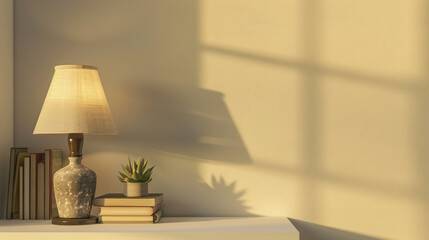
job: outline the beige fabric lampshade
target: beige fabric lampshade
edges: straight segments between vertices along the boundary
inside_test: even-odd
[[[117,132],[100,79],[98,73],[97,68],[85,65],[60,65],[55,67],[55,72],[46,97],[35,128],[33,134],[57,134],[80,133],[87,135],[115,135]]]

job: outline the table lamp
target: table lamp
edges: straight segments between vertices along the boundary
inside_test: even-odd
[[[57,171],[53,177],[54,190],[59,216],[52,219],[52,223],[57,224],[91,224],[96,222],[96,218],[90,216],[91,209],[96,187],[96,175],[93,171],[81,164],[82,158],[82,150],[84,135],[115,135],[117,132],[101,82],[96,67],[84,65],[59,65],[55,67],[55,71],[40,114],[34,130],[33,134],[68,134],[69,158],[69,165]]]

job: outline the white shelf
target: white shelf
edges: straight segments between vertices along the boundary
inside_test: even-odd
[[[220,239],[225,240],[230,239],[261,240],[279,239],[286,240],[299,240],[299,233],[287,218],[267,217],[163,217],[159,223],[153,224],[100,224],[90,225],[68,226],[52,225],[50,221],[40,220],[0,220],[0,239],[41,239],[45,240],[52,239],[59,239],[63,240],[68,239],[80,240],[87,239],[107,240],[112,239],[141,239],[154,240],[158,239],[167,240],[171,239],[180,240],[204,239],[205,240]]]

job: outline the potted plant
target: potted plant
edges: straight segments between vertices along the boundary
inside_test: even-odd
[[[143,196],[148,193],[148,184],[152,179],[151,177],[154,166],[150,168],[146,169],[148,160],[143,159],[141,155],[137,160],[132,163],[129,157],[128,158],[129,162],[128,165],[121,165],[124,172],[119,172],[120,176],[117,176],[121,182],[125,183],[124,188],[124,195],[128,197],[138,197]]]

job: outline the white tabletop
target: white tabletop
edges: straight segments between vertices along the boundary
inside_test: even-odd
[[[145,239],[203,239],[261,239],[262,236],[264,239],[299,240],[299,233],[286,217],[282,218],[276,217],[163,217],[159,223],[153,224],[102,224],[71,226],[52,225],[50,221],[42,220],[0,220],[0,239],[77,239],[92,239],[96,238],[105,239],[141,239],[141,237],[149,237]]]

